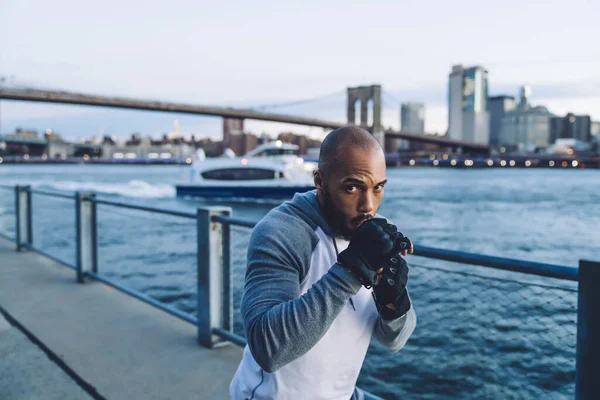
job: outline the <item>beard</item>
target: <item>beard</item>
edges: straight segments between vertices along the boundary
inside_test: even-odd
[[[363,221],[373,218],[373,216],[366,214],[362,214],[353,218],[348,218],[335,204],[326,186],[322,189],[323,205],[323,211],[325,218],[336,234],[342,237],[346,240],[350,240],[353,230],[353,229],[348,228],[348,224],[357,224]]]

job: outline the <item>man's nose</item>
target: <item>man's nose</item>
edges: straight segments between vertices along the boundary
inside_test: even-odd
[[[372,192],[370,191],[365,191],[364,193],[363,191],[360,201],[359,208],[359,212],[368,214],[372,214],[374,210],[374,197]]]

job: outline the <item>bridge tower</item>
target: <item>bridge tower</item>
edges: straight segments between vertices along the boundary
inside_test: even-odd
[[[357,125],[371,132],[375,137],[385,152],[385,135],[383,127],[381,124],[381,107],[382,103],[381,98],[381,85],[373,85],[369,86],[362,86],[347,89],[347,114],[348,124]],[[356,107],[358,101],[360,105],[360,123],[356,122]],[[369,103],[372,103],[372,109],[369,111]],[[373,117],[369,122],[369,115]]]
[[[231,146],[232,141],[231,135],[240,134],[244,133],[244,119],[238,118],[233,118],[223,117],[223,144],[225,149]]]

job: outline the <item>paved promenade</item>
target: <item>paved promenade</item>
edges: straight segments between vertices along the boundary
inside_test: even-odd
[[[0,314],[0,399],[186,399],[226,399],[229,383],[241,358],[242,348],[233,345],[211,350],[204,348],[196,343],[196,328],[192,325],[100,283],[76,284],[74,271],[33,252],[16,253],[14,244],[0,238],[0,310],[4,315]]]

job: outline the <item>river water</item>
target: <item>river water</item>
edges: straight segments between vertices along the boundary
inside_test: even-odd
[[[576,324],[576,283],[408,256],[409,288],[418,317],[417,329],[404,349],[394,354],[388,353],[373,342],[358,381],[360,386],[387,399],[414,398],[551,398],[572,398],[574,393]],[[419,245],[577,267],[579,259],[600,260],[600,172],[592,170],[463,169],[401,168],[389,169],[385,197],[379,212],[395,222],[401,231]],[[195,221],[98,204],[99,272],[109,277],[190,313],[195,313],[196,258]],[[30,184],[35,188],[59,192],[91,191],[106,199],[173,210],[194,211],[198,206],[223,205],[231,207],[235,216],[258,220],[279,202],[206,201],[175,198],[174,183],[187,177],[187,167],[171,166],[26,165],[22,166],[0,166],[0,185]],[[73,263],[75,258],[74,201],[33,194],[34,233],[34,246]],[[238,307],[245,266],[245,253],[250,229],[232,228],[234,292],[236,311],[236,332],[242,333]],[[14,235],[14,193],[0,188],[0,232]]]

